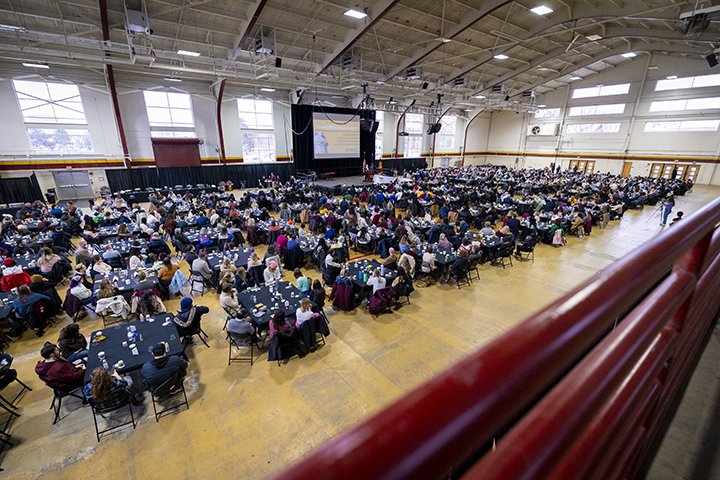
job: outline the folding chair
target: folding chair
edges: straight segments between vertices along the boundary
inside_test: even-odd
[[[175,375],[171,377],[162,384],[153,390],[149,389],[150,390],[156,422],[159,422],[160,417],[169,412],[177,409],[185,405],[189,411],[189,404],[184,386],[184,377],[179,370]],[[163,406],[162,402],[179,396],[181,392],[185,401],[180,401],[169,406]],[[159,412],[157,408],[159,404],[162,408]]]
[[[458,289],[462,288],[461,287],[461,283],[465,283],[470,287],[471,281],[468,274],[468,267],[463,269],[455,272],[450,271],[451,277],[455,282]]]
[[[210,290],[211,286],[208,284],[208,280],[200,273],[196,271],[191,270],[190,275],[191,288],[190,295],[199,290],[195,290],[195,285],[199,284],[201,287],[200,291],[202,297],[204,294],[206,289]]]
[[[62,399],[68,397],[73,397],[81,400],[83,406],[88,404],[86,399],[81,392],[82,392],[82,387],[79,387],[71,391],[66,392],[55,389],[53,389],[54,394],[50,409],[54,409],[54,415],[53,426],[60,420],[60,412],[62,403]]]
[[[508,244],[502,246],[500,250],[496,256],[494,260],[495,263],[499,263],[505,270],[506,261],[505,263],[506,258],[509,262],[510,266],[513,266],[512,257],[514,247],[512,244]]]
[[[530,246],[532,247],[525,247],[525,249],[519,249],[518,252],[518,258],[522,260],[524,259],[527,260],[532,260],[533,264],[534,262],[534,255],[535,245]],[[524,258],[523,254],[527,255]]]
[[[15,374],[15,377],[10,383],[13,381],[17,382],[21,387],[20,391],[10,400],[9,400],[0,394],[0,401],[7,405],[10,408],[14,410],[18,408],[16,403],[26,390],[28,391],[32,391],[32,388],[28,386],[21,381],[17,378],[17,374]],[[4,391],[4,387],[1,391],[0,392]]]
[[[136,426],[132,406],[130,401],[132,396],[127,392],[119,392],[116,398],[111,398],[100,402],[92,400],[89,402],[92,410],[96,433],[98,443],[102,435],[131,424],[134,430]],[[101,416],[104,420],[106,415],[124,408],[125,406],[129,410],[130,420],[116,425],[111,426],[101,431],[99,428],[97,416]]]
[[[252,366],[254,363],[254,349],[256,348],[260,350],[257,340],[254,334],[249,333],[242,335],[238,335],[227,331],[227,337],[229,349],[228,352],[228,366],[233,362],[248,362]],[[237,355],[233,357],[233,349],[239,350],[249,347],[249,356]]]

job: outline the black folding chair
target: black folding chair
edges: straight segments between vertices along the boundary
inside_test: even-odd
[[[136,425],[133,411],[131,403],[131,395],[126,390],[117,389],[115,394],[108,398],[101,401],[89,400],[92,411],[98,443],[103,434],[116,430],[125,426],[130,425],[135,429]],[[125,408],[126,406],[129,412],[130,420],[109,427],[101,431],[99,428],[97,416],[101,416],[103,419],[107,419],[106,415]]]
[[[156,422],[159,422],[159,418],[165,414],[180,408],[185,405],[189,411],[189,404],[184,386],[184,377],[179,369],[174,375],[153,390],[149,389],[151,395]],[[181,393],[184,400],[168,406],[163,406],[163,402],[176,398],[180,396]],[[162,408],[159,412],[157,408],[159,404]]]
[[[461,287],[461,283],[467,284],[469,287],[471,283],[468,273],[468,267],[454,271],[450,270],[451,277],[455,282],[458,289],[462,288]]]
[[[234,334],[230,332],[227,332],[227,337],[229,349],[228,354],[228,366],[233,362],[248,362],[252,366],[254,363],[254,348],[260,349],[257,338],[254,334],[250,333],[242,335]],[[236,354],[236,356],[233,356],[233,348],[237,352],[249,348],[249,356],[247,355]]]
[[[62,402],[62,399],[68,397],[73,397],[81,400],[83,406],[88,404],[87,400],[82,393],[82,386],[68,392],[53,389],[54,394],[50,409],[54,409],[54,413],[53,426],[60,420],[60,414]]]

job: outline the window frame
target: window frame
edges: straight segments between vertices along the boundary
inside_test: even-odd
[[[259,97],[242,97],[236,99],[238,119],[240,126],[240,131],[243,162],[252,164],[273,163],[277,161],[277,147],[275,135],[274,102],[270,99]],[[246,142],[248,137],[252,137],[254,144],[254,150],[246,150]],[[248,124],[245,120],[248,114],[253,114],[256,123]],[[262,101],[261,105],[268,104],[269,108],[269,112],[262,109],[258,110],[258,103]],[[266,123],[258,122],[258,115],[269,118],[270,122]],[[253,107],[252,111],[243,107],[249,103],[247,102],[252,102]]]
[[[197,138],[196,125],[192,103],[192,97],[189,93],[163,90],[143,90],[143,97],[145,105],[146,114],[150,128],[151,137],[156,138]],[[154,112],[166,111],[169,122],[165,121],[153,121],[151,111]],[[174,105],[170,98],[179,98],[179,96],[184,97],[188,107]],[[164,105],[159,105],[157,101],[149,102],[148,100],[153,97],[158,98],[161,93],[165,99]],[[180,120],[182,116],[188,116],[190,122]],[[169,137],[168,133],[173,133],[173,137]]]
[[[604,134],[618,134],[622,126],[622,122],[609,122],[605,123],[589,123],[567,124],[565,134],[577,135],[598,134],[606,135]],[[614,126],[617,125],[617,131],[578,131],[572,132],[570,131],[573,127],[588,126],[592,127],[597,126]]]
[[[571,97],[573,99],[593,98],[598,97],[611,96],[628,95],[632,83],[624,83],[622,84],[606,85],[590,87],[580,87],[573,89]],[[614,89],[625,90],[620,92],[615,92]],[[587,95],[583,93],[588,93]]]

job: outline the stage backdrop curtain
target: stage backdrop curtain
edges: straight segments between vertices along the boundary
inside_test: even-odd
[[[387,175],[395,168],[401,175],[404,170],[413,171],[417,169],[423,169],[427,167],[427,160],[424,158],[385,158],[378,161],[382,163],[383,170]]]
[[[36,200],[43,200],[43,195],[34,172],[30,177],[12,178],[4,178],[0,179],[0,203],[4,204],[32,202]]]
[[[118,192],[124,190],[131,190],[136,188],[145,189],[152,187],[157,187],[159,183],[157,168],[135,168],[131,169],[110,169],[106,170],[106,174],[111,192]]]
[[[371,166],[375,153],[375,134],[360,129],[359,142],[359,156],[351,158],[318,159],[314,157],[314,134],[312,122],[314,112],[324,112],[330,114],[342,114],[353,115],[357,114],[359,118],[375,119],[375,111],[365,111],[349,108],[322,107],[311,105],[292,105],[291,109],[293,136],[293,157],[296,170],[312,170],[319,173],[335,172],[336,176],[362,175],[362,164],[364,158]]]

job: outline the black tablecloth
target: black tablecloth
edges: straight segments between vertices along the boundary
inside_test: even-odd
[[[91,333],[90,339],[85,380],[90,381],[90,375],[95,368],[102,367],[102,361],[98,356],[98,352],[104,352],[108,364],[111,370],[115,368],[117,362],[123,359],[125,367],[116,369],[120,374],[130,372],[141,368],[144,363],[153,359],[150,349],[154,345],[161,342],[167,342],[170,348],[167,355],[179,355],[183,350],[175,324],[172,319],[173,314],[163,313],[148,318],[145,322],[135,321],[128,324],[123,323]],[[135,343],[128,339],[128,330],[131,326],[135,327],[138,338]],[[107,338],[96,344],[95,339],[100,332]],[[132,353],[131,345],[135,345],[137,354]],[[122,346],[123,342],[127,342],[127,346]],[[142,335],[142,341],[138,336]],[[164,325],[166,321],[170,322]]]
[[[351,277],[355,284],[363,288],[366,286],[366,282],[358,278],[360,271],[367,273],[369,280],[376,268],[380,268],[380,263],[376,260],[369,260],[365,259],[349,263],[346,272],[347,276]],[[383,277],[386,279],[386,286],[390,286],[397,274],[394,270],[385,268]]]
[[[207,255],[206,259],[211,269],[219,271],[221,265],[224,258],[229,257],[236,267],[243,267],[247,269],[248,260],[251,254],[250,248],[242,249],[237,248],[223,252],[214,252]]]
[[[13,302],[16,298],[15,294],[11,292],[0,292],[0,319],[4,320],[8,318],[14,310]]]
[[[95,295],[99,291],[102,280],[106,278],[109,278],[112,284],[115,285],[122,294],[132,292],[135,286],[139,283],[136,276],[138,270],[122,269],[124,270],[114,270],[108,274],[100,274],[95,276],[93,291]],[[145,270],[147,276],[146,281],[150,281],[156,287],[160,284],[155,271]],[[116,278],[118,282],[116,286],[115,282]]]
[[[272,315],[278,310],[282,310],[287,317],[294,316],[296,311],[300,304],[301,299],[306,297],[295,286],[285,281],[281,281],[274,286],[264,286],[257,288],[251,288],[239,293],[238,300],[248,312],[253,320],[257,322],[259,326],[264,327],[268,325]],[[274,297],[270,291],[272,287],[275,292],[280,294],[282,297]],[[267,309],[263,312],[253,311],[267,305]],[[277,302],[277,308],[274,306]],[[287,306],[284,301],[288,302]]]
[[[193,187],[189,188],[185,187],[171,188],[167,188],[147,190],[134,191],[122,191],[118,193],[127,201],[129,201],[131,196],[134,196],[136,202],[149,202],[149,194],[159,192],[165,196],[171,191],[178,195],[184,195],[189,192],[195,196],[199,195],[202,191],[211,192],[218,192],[217,186],[213,185],[208,186],[200,187]]]

